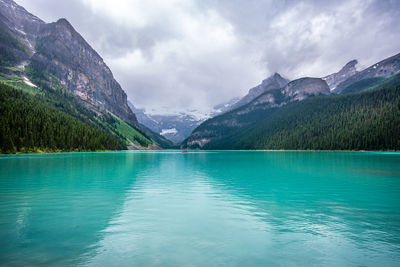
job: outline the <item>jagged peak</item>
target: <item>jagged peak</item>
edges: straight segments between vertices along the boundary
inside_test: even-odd
[[[278,84],[282,84],[282,86],[287,83],[289,82],[289,80],[283,77],[277,72],[276,72],[270,76],[262,81],[262,85],[264,85],[269,84],[273,82],[277,82]]]
[[[356,68],[354,67],[358,64],[358,60],[354,59],[350,61],[338,72],[351,68]]]
[[[274,72],[271,76],[267,77],[270,78],[276,79],[279,78],[283,78],[278,72]]]
[[[356,59],[354,59],[350,61],[346,64],[346,66],[349,65],[353,65],[353,66],[357,64],[358,64],[358,60]]]
[[[57,25],[61,25],[65,27],[73,29],[73,26],[71,24],[68,20],[64,18],[59,18],[61,19],[58,19],[56,23]]]
[[[271,76],[274,77],[281,77],[282,79],[282,76],[277,72],[276,72]]]

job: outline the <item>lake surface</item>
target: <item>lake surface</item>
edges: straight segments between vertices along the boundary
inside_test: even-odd
[[[184,154],[178,151],[144,152],[77,153],[0,156],[0,265],[22,266],[26,265],[131,266],[325,266],[400,266],[400,153],[344,152],[285,152],[279,151],[193,152]]]

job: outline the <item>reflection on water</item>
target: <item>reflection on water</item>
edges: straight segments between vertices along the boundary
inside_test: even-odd
[[[241,266],[252,265],[338,265],[395,266],[400,260],[400,154],[390,153],[260,151],[256,152],[202,152],[186,153],[163,151],[159,152],[75,153],[0,157],[0,265],[84,265],[95,266],[192,265],[196,266],[215,265]]]

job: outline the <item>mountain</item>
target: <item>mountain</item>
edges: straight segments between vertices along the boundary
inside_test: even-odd
[[[323,94],[329,94],[330,92],[329,87],[325,81],[319,78],[311,78],[305,77],[307,78],[302,78],[292,81],[285,86],[282,90],[282,94],[289,98],[291,100],[289,101],[302,100],[310,96],[318,95]]]
[[[330,89],[325,81],[319,78],[302,78],[293,81],[281,88],[270,89],[263,93],[247,104],[236,109],[208,120],[203,123],[197,128],[193,132],[182,144],[182,148],[203,148],[208,144],[224,138],[231,133],[250,126],[261,120],[266,110],[281,107],[295,101],[300,101],[312,96],[321,95],[326,95],[330,93]]]
[[[354,75],[358,72],[356,68],[357,63],[359,62],[356,60],[352,60],[346,64],[339,72],[323,77],[322,79],[326,81],[331,91],[335,90],[338,85],[343,82],[350,77]]]
[[[210,113],[210,114],[202,118],[199,118],[191,114],[185,113],[164,115],[160,114],[154,115],[146,114],[145,110],[136,108],[132,103],[133,102],[128,101],[128,105],[135,114],[140,124],[152,131],[159,134],[164,138],[171,141],[176,144],[179,144],[188,137],[189,137],[193,130],[203,122],[209,117],[213,117],[224,113],[231,110],[232,106],[240,100],[238,96],[228,101],[220,104],[216,105]]]
[[[31,72],[32,78],[51,86],[62,85],[73,94],[78,96],[88,107],[94,110],[106,109],[130,124],[138,127],[138,123],[136,117],[127,105],[127,96],[119,84],[114,78],[112,73],[98,53],[92,48],[72,26],[66,19],[60,19],[54,23],[46,23],[31,14],[11,0],[0,0],[1,14],[0,18],[1,24],[6,25],[11,35],[15,35],[20,41],[28,47],[28,51],[18,59],[28,61],[22,63],[26,65]]]
[[[143,125],[147,128],[154,132],[171,141],[176,144],[180,143],[191,134],[192,131],[204,120],[197,118],[192,115],[183,113],[179,114],[165,115],[154,115],[146,114],[144,110],[136,108],[132,103],[128,101],[128,103],[131,108],[137,115],[139,123]]]
[[[128,106],[126,94],[113,76],[111,71],[100,56],[71,25],[67,20],[61,19],[53,23],[46,23],[28,12],[11,0],[0,0],[0,80],[10,91],[17,90],[24,91],[22,97],[29,99],[29,103],[36,103],[40,97],[40,102],[45,103],[41,110],[42,114],[55,110],[59,117],[68,116],[82,123],[100,135],[104,134],[113,139],[118,145],[106,146],[97,143],[98,149],[145,148],[156,148],[160,145],[148,137],[140,127],[135,115]],[[28,135],[37,134],[32,131],[15,132],[11,129],[17,126],[27,128],[36,127],[39,132],[45,131],[44,121],[35,120],[39,125],[32,125],[20,116],[20,123],[4,116],[7,125],[1,129],[2,133],[10,143],[6,147],[15,147],[13,151],[23,149],[27,151],[46,150],[56,151],[60,148],[62,151],[96,149],[95,145],[87,146],[91,141],[87,138],[75,142],[64,140],[68,145],[58,143],[58,146],[47,147],[39,135],[34,138]],[[23,140],[33,139],[37,141],[33,142],[24,141],[20,147],[14,145],[17,138]],[[5,97],[3,101],[7,99],[13,102],[18,102],[16,98],[9,99]],[[27,109],[36,112],[31,104]],[[17,107],[13,107],[13,112],[18,113]],[[53,134],[58,134],[60,129],[56,129]],[[34,100],[28,95],[35,95]]]
[[[132,103],[133,102],[128,101],[128,104],[133,112],[135,113],[140,124],[152,131],[159,134],[166,139],[171,141],[176,144],[179,144],[188,137],[189,137],[193,130],[208,118],[217,116],[222,114],[231,110],[233,105],[237,103],[240,99],[239,97],[235,97],[226,102],[214,106],[212,111],[200,118],[191,114],[187,113],[174,114],[164,115],[160,114],[154,115],[146,114],[145,110],[136,108]]]
[[[247,104],[249,103],[257,97],[266,92],[273,89],[276,89],[284,87],[290,81],[284,78],[278,73],[274,73],[273,75],[264,80],[263,80],[261,84],[255,87],[250,89],[247,95],[246,95],[234,104],[230,109],[231,110]]]
[[[238,97],[235,97],[223,103],[221,103],[213,107],[213,111],[211,115],[214,116],[224,113],[233,109],[234,105],[242,99]]]
[[[134,112],[139,123],[146,126],[146,127],[150,129],[154,132],[159,133],[160,131],[159,132],[158,122],[154,120],[151,116],[146,114],[144,109],[139,109],[134,106],[132,102],[128,100],[128,104],[133,113]]]
[[[191,134],[191,132],[203,121],[191,115],[185,114],[179,114],[177,115],[153,115],[150,117],[159,122],[158,123],[160,132],[159,134],[163,136],[177,144],[181,142]]]
[[[140,126],[143,132],[160,147],[164,149],[173,149],[178,147],[172,142],[172,141],[157,133],[156,133],[144,125],[142,124],[140,124]],[[153,149],[154,149],[158,147],[153,147]]]
[[[208,120],[201,124],[182,144],[181,148],[222,149],[317,149],[344,150],[348,149],[363,150],[400,150],[400,144],[400,86],[399,55],[395,55],[359,72],[355,70],[356,61],[351,61],[337,73],[321,78],[302,78],[291,82],[279,89],[272,89],[262,94],[247,104],[231,111]],[[333,87],[337,84],[336,90],[341,94],[331,94],[327,82]],[[341,82],[345,77],[349,77]]]
[[[238,129],[228,133],[222,138],[213,140],[203,145],[203,149],[302,149],[325,150],[400,150],[400,92],[400,82],[396,85],[389,87],[384,86],[360,93],[339,95],[320,96],[294,102],[282,107],[265,110],[257,122],[245,128]],[[399,73],[396,80],[400,81]]]
[[[387,78],[392,76],[400,72],[400,53],[377,63],[369,67],[364,70],[357,73],[347,79],[338,85],[333,91],[335,93],[346,93],[355,92],[359,89],[352,87],[354,88],[345,89],[356,83],[363,81],[364,84],[367,84],[367,87],[379,83],[383,78]],[[361,86],[362,88],[365,86]]]

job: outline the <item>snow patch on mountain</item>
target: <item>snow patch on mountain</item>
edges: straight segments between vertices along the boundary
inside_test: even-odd
[[[161,130],[160,135],[165,136],[163,135],[172,134],[177,134],[178,132],[176,128],[172,128],[170,129],[162,129],[162,132]]]

